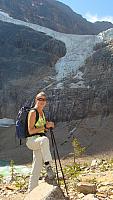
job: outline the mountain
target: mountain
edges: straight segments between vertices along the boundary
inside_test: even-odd
[[[99,33],[108,29],[113,28],[113,24],[110,22],[103,21],[103,22],[98,21],[94,23],[94,25],[98,33]]]
[[[89,22],[84,18],[80,15],[74,12],[71,8],[64,4],[58,1],[54,0],[25,0],[27,1],[21,0],[0,0],[0,9],[7,13],[11,16],[18,19],[28,22],[34,23],[54,30],[60,32],[71,34],[75,34],[88,35],[97,34],[100,32],[109,28],[113,28],[113,24],[106,22],[93,23]]]
[[[92,91],[98,93],[99,88],[103,88],[102,82],[103,81],[98,80],[98,74],[104,73],[100,69],[99,73],[97,67],[94,71],[94,63],[90,62],[88,66],[92,66],[88,72],[86,64],[88,58],[95,56],[95,64],[99,60],[105,67],[109,66],[110,61],[112,66],[112,43],[108,44],[106,42],[112,36],[112,29],[97,36],[91,35],[88,36],[84,35],[70,35],[56,32],[41,26],[30,23],[17,20],[7,16],[4,20],[7,22],[1,22],[0,40],[1,48],[0,54],[1,58],[1,65],[0,69],[1,81],[1,117],[5,117],[6,114],[9,117],[14,118],[21,103],[30,97],[35,95],[37,90],[44,89],[48,92],[51,97],[51,101],[56,102],[54,106],[51,106],[51,112],[55,121],[62,121],[73,119],[77,119],[85,117],[90,110],[88,99],[90,95],[92,100]],[[100,103],[104,95],[102,95],[104,90],[102,90],[98,99]],[[100,47],[100,51],[94,47],[97,45],[104,47],[104,51]],[[91,71],[91,78],[96,74],[93,81],[88,76]],[[97,91],[92,88],[95,82],[95,87]],[[91,106],[95,106],[93,99]],[[96,108],[96,114],[100,110]],[[102,58],[106,59],[104,64]],[[100,87],[98,87],[98,81],[100,83]],[[63,114],[64,109],[67,111]],[[68,100],[65,96],[69,96]],[[100,68],[102,67],[99,62]],[[99,107],[103,108],[100,104]],[[102,53],[102,56],[98,53]],[[87,84],[89,80],[90,84]],[[31,82],[29,86],[29,81]],[[94,52],[97,51],[97,54]]]

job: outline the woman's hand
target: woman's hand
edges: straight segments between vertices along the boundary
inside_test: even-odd
[[[50,122],[52,121],[48,122],[48,120],[46,123],[46,127],[47,129],[52,128],[54,128],[54,122]]]

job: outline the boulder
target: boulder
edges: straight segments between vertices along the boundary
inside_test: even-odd
[[[95,194],[97,190],[97,188],[95,184],[87,183],[86,183],[81,182],[77,184],[77,191],[84,194]]]
[[[41,183],[26,196],[24,200],[64,200],[66,199],[63,194],[61,189],[57,186],[54,186],[49,184],[45,182]]]

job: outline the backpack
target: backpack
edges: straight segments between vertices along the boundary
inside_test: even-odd
[[[36,112],[36,120],[37,122],[39,118],[39,114],[38,112],[35,108],[31,108],[31,106],[27,105],[23,106],[22,106],[18,113],[16,121],[16,135],[18,138],[19,140],[20,138],[20,146],[21,144],[21,139],[29,137],[28,126],[28,114],[30,110],[35,110]]]

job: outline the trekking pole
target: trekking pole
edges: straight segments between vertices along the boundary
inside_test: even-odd
[[[54,151],[52,152],[54,152],[55,166],[56,166],[57,178],[59,188],[60,188],[64,198],[65,198],[65,200],[67,199],[68,200],[69,200],[69,198],[65,196],[65,195],[62,189],[61,188],[59,180],[58,169],[56,159],[55,149],[53,137],[51,138],[52,142],[53,149]]]
[[[68,196],[69,196],[67,188],[65,179],[62,167],[59,154],[58,150],[55,139],[54,135],[53,130],[54,129],[50,128],[51,138],[53,146],[54,147],[56,148],[53,148],[57,150],[56,151],[59,163],[62,175],[65,187],[65,188],[67,195]],[[55,164],[57,165],[56,161],[56,157],[55,160]],[[58,177],[58,182],[59,180],[59,175]],[[57,168],[57,173],[58,173],[58,169]],[[54,151],[55,151],[55,150],[54,149]],[[58,174],[57,174],[57,175],[58,175]]]
[[[61,189],[60,185],[59,180],[58,169],[56,159],[55,148],[54,139],[52,135],[51,134],[51,138],[54,152],[55,163],[56,167],[57,177],[58,183],[58,185]],[[63,190],[62,192],[62,188],[61,190],[63,195],[67,200],[67,198],[65,196]],[[68,195],[68,193],[66,189],[67,197]],[[63,175],[63,177],[64,182],[65,180]],[[59,162],[61,165],[60,161]],[[62,166],[61,169],[62,171]],[[57,155],[57,157],[58,157],[58,156]],[[69,199],[70,198],[68,198],[68,199]]]
[[[57,174],[58,186],[60,187],[59,179],[58,170],[56,158],[56,154],[55,150],[54,141],[52,136],[51,134],[51,139],[53,148],[53,152],[55,161],[56,172]]]

